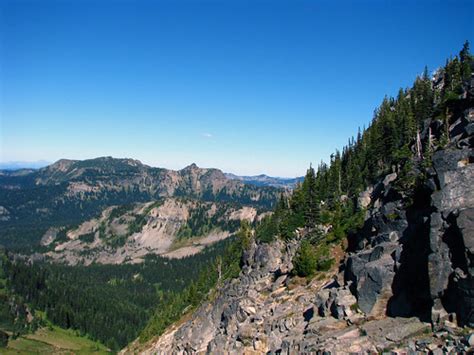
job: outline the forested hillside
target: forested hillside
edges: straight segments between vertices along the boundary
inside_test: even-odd
[[[281,200],[272,216],[266,218],[257,229],[257,238],[262,241],[269,241],[278,235],[287,239],[293,237],[296,229],[300,227],[309,227],[312,231],[309,240],[316,252],[304,252],[314,259],[312,264],[316,265],[314,255],[321,259],[321,254],[327,253],[326,244],[341,241],[358,228],[362,227],[366,209],[368,205],[360,201],[365,195],[359,196],[367,187],[375,184],[379,178],[394,172],[396,177],[395,188],[390,192],[403,199],[406,207],[416,204],[427,177],[431,174],[433,154],[438,150],[444,149],[450,145],[450,126],[460,119],[465,111],[472,108],[473,102],[471,75],[474,69],[474,62],[469,50],[469,43],[466,42],[459,55],[449,59],[444,67],[437,69],[431,78],[426,67],[422,76],[417,77],[411,88],[399,90],[397,97],[386,97],[376,110],[369,126],[360,130],[356,136],[350,138],[348,144],[340,151],[336,151],[331,157],[329,163],[321,162],[316,169],[310,166],[302,184],[297,187],[290,198]],[[459,147],[472,147],[472,138],[466,134],[455,141]],[[318,224],[331,225],[330,230],[324,241],[320,240],[321,231],[313,228]],[[306,250],[310,246],[305,243],[302,248]],[[331,258],[327,255],[322,258]]]
[[[145,326],[156,309],[163,310],[178,302],[182,294],[193,293],[196,288],[201,293],[201,283],[205,281],[208,289],[215,279],[213,275],[215,263],[225,261],[226,250],[233,250],[236,239],[229,239],[209,247],[199,254],[184,259],[168,259],[150,255],[142,264],[74,266],[74,267],[33,261],[12,254],[8,257],[3,253],[0,274],[0,296],[15,299],[17,306],[2,302],[1,314],[5,324],[0,324],[0,328],[22,334],[42,325],[40,319],[30,324],[26,319],[28,313],[42,312],[47,320],[66,329],[70,328],[101,342],[112,349],[117,350],[123,347],[136,337]],[[232,272],[228,263],[221,266],[223,273]],[[196,295],[192,294],[189,301],[195,302]],[[165,318],[160,322],[168,322]]]

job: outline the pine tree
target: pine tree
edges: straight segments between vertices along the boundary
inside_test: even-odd
[[[411,143],[415,137],[416,129],[416,125],[409,101],[407,98],[407,93],[402,89],[400,89],[397,97],[396,110],[396,125],[399,126],[400,131],[398,144],[397,144],[399,148]]]
[[[304,205],[304,217],[306,226],[312,228],[319,222],[319,202],[317,199],[317,194],[316,175],[313,167],[310,165],[309,169],[308,169],[303,183]]]
[[[298,251],[296,256],[294,260],[294,269],[297,275],[303,277],[312,276],[316,272],[317,264],[317,258],[315,254],[314,249],[310,242],[307,240],[303,240]]]
[[[472,69],[471,68],[472,57],[470,53],[470,45],[468,40],[464,44],[462,49],[459,54],[460,62],[460,68],[461,80],[466,83],[470,80],[471,76]]]
[[[444,84],[443,89],[441,94],[442,100],[445,104],[449,104],[449,102],[457,99],[462,90],[461,66],[458,58],[456,56],[453,60],[448,61],[444,69]]]
[[[250,223],[246,220],[242,220],[241,222],[240,229],[238,233],[238,236],[243,250],[249,249],[250,246],[252,241],[252,230],[250,226]]]

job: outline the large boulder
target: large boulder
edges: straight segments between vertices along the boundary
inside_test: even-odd
[[[470,164],[474,158],[474,152],[470,149],[465,149],[461,150],[443,150],[436,152],[433,156],[433,166],[436,171],[440,189],[433,193],[432,197],[433,205],[437,210],[441,212],[446,216],[457,209],[473,208],[474,204],[474,189],[471,184],[474,178],[474,164]]]
[[[320,290],[317,294],[314,302],[319,316],[324,317],[332,316],[337,319],[343,319],[351,317],[354,312],[357,300],[348,288],[344,287],[334,288],[329,289],[327,288]]]
[[[374,248],[349,256],[346,266],[345,280],[350,283],[352,290],[356,296],[358,304],[361,310],[367,314],[371,313],[377,303],[383,302],[386,305],[395,273],[395,261],[394,256],[400,246],[396,243],[383,243]],[[380,306],[376,308],[385,308]]]
[[[456,268],[453,283],[456,290],[456,308],[458,316],[458,322],[462,325],[474,326],[474,207],[460,211],[455,223],[457,228],[454,237],[457,237],[457,253],[453,255],[456,259],[454,260]]]

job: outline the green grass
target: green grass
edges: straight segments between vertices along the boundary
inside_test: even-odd
[[[53,346],[38,341],[26,339],[26,338],[21,337],[14,340],[9,341],[9,343],[6,349],[1,349],[0,352],[3,354],[43,354],[54,353],[55,349]]]
[[[42,328],[34,333],[22,336],[14,340],[10,340],[6,349],[1,349],[0,353],[5,354],[109,354],[110,352],[105,346],[84,337],[78,336],[71,330],[65,330],[58,327]]]

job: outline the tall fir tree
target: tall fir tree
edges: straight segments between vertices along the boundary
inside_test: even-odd
[[[303,184],[303,190],[305,201],[304,213],[305,225],[308,227],[313,228],[319,221],[319,202],[317,198],[317,194],[316,175],[314,169],[311,164],[307,172]]]

